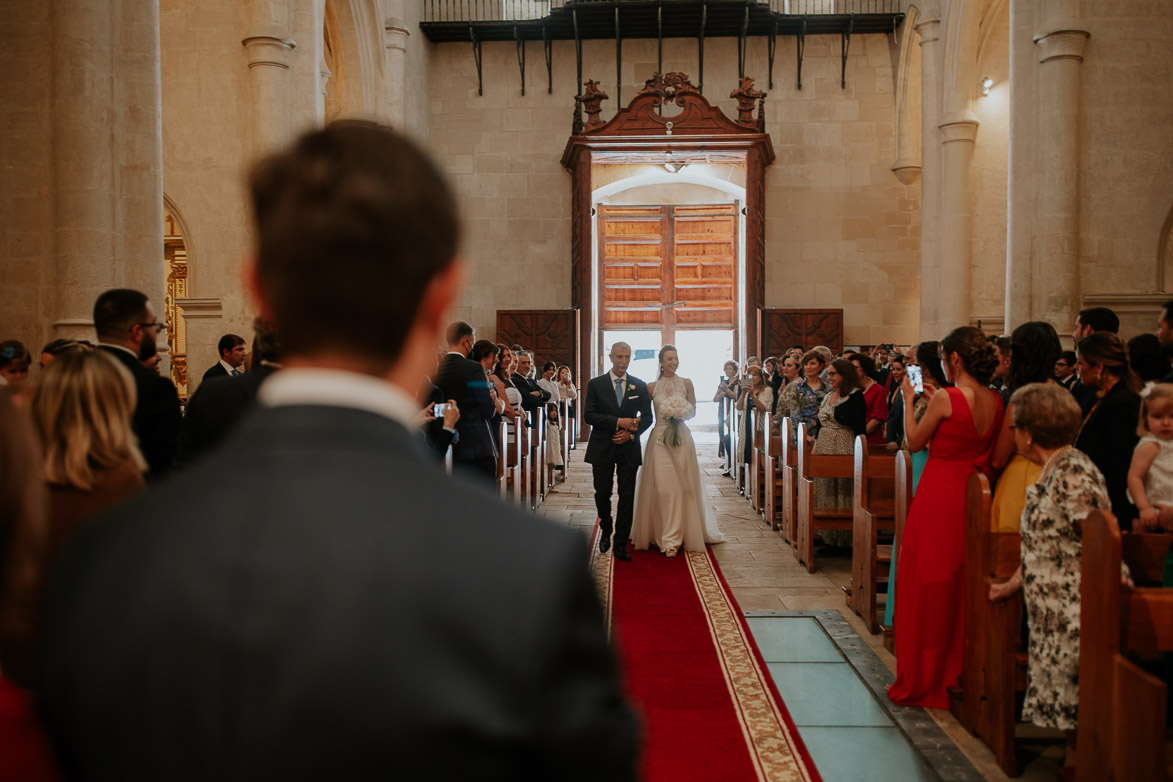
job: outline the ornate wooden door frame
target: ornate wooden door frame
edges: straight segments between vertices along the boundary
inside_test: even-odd
[[[592,295],[592,155],[597,152],[648,152],[723,151],[744,153],[746,164],[746,246],[745,299],[740,303],[747,329],[740,342],[742,356],[759,352],[758,312],[764,305],[765,194],[764,170],[775,158],[769,135],[764,132],[764,93],[753,90],[753,80],[746,77],[731,95],[739,101],[738,121],[733,121],[704,98],[683,73],[655,74],[628,104],[606,123],[598,120],[600,102],[606,97],[593,82],[587,82],[585,94],[576,98],[575,123],[561,162],[572,174],[572,306],[580,310],[581,347],[576,375],[585,381],[591,373],[592,334],[595,328]],[[671,102],[682,110],[671,118],[657,114],[658,107]],[[588,117],[585,125],[581,117],[584,109]]]

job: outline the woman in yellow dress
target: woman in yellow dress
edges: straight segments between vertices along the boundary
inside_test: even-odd
[[[1027,489],[1038,481],[1042,467],[1030,461],[1015,449],[1012,404],[1007,407],[1002,426],[991,456],[991,465],[994,470],[1001,470],[995,489],[991,511],[991,529],[997,532],[1018,532]],[[1035,321],[1022,324],[1011,334],[1011,359],[1007,382],[1011,393],[1028,384],[1054,382],[1054,368],[1062,350],[1057,333],[1049,323]]]

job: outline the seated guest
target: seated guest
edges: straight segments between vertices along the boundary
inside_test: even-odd
[[[13,404],[7,390],[0,389],[0,475],[0,768],[4,779],[26,782],[53,782],[61,778],[34,707],[32,695],[25,689],[30,685],[37,608],[44,562],[44,548],[47,531],[45,486],[41,476],[41,457],[27,415]]]
[[[434,165],[406,138],[370,122],[335,121],[259,164],[250,178],[258,244],[250,279],[258,310],[272,316],[288,361],[260,388],[260,409],[209,459],[77,533],[55,568],[44,610],[38,682],[41,710],[62,758],[77,779],[364,779],[635,780],[639,729],[622,693],[581,534],[505,505],[478,487],[450,479],[418,451],[416,388],[433,365],[435,348],[466,274],[460,259],[456,199]]]
[[[1170,363],[1169,358],[1165,356],[1161,348],[1159,339],[1155,334],[1145,333],[1134,337],[1127,342],[1127,347],[1130,365],[1142,383],[1145,392],[1163,379],[1170,372]]]
[[[132,430],[135,391],[133,380],[124,367],[103,352],[86,349],[64,353],[45,369],[32,395],[31,412],[44,456],[44,474],[49,490],[50,503],[49,526],[49,555],[53,556],[77,526],[106,509],[115,506],[143,490],[146,465]]]
[[[1103,475],[1114,513],[1122,530],[1129,530],[1136,511],[1127,496],[1127,471],[1133,451],[1138,441],[1137,426],[1139,416],[1141,383],[1129,365],[1125,344],[1116,334],[1105,331],[1097,331],[1081,339],[1077,346],[1078,363],[1082,383],[1087,388],[1096,390],[1091,405],[1084,410],[1086,415],[1075,446],[1089,456]]]
[[[856,360],[837,359],[827,370],[830,392],[823,400],[818,413],[820,426],[814,450],[815,454],[850,454],[854,452],[855,437],[866,432],[868,411],[865,395],[862,391]],[[815,480],[814,507],[851,507],[853,503],[853,478],[825,478]],[[851,530],[817,530],[825,545],[835,547],[851,547],[853,534]],[[856,355],[871,363],[870,357]],[[879,387],[873,380],[873,387]]]
[[[1013,405],[1009,404],[991,455],[991,467],[996,471],[1001,471],[996,482],[991,511],[991,529],[1001,532],[1017,532],[1028,487],[1037,483],[1040,468],[1016,450],[1012,411]],[[1016,328],[1011,336],[1010,363],[1005,385],[1011,394],[1019,388],[1029,384],[1051,382],[1053,368],[1061,354],[1061,345],[1056,331],[1049,323],[1038,321],[1025,323]]]
[[[1057,384],[1070,391],[1074,386],[1078,379],[1076,372],[1077,357],[1074,351],[1062,351],[1059,358],[1056,362],[1054,370],[1054,378]]]
[[[219,361],[207,370],[202,377],[204,381],[214,378],[220,377],[237,376],[241,374],[240,368],[244,363],[247,351],[244,338],[234,334],[225,334],[218,342]]]
[[[100,349],[117,360],[130,371],[136,386],[136,405],[134,415],[134,427],[142,453],[149,467],[148,480],[163,478],[170,469],[178,444],[181,416],[178,394],[172,382],[145,368],[139,362],[153,352],[158,336],[167,325],[156,320],[154,310],[145,294],[131,289],[112,289],[101,294],[95,302],[93,316]]]
[[[177,468],[187,467],[222,441],[255,406],[261,384],[281,367],[281,354],[279,341],[273,327],[261,318],[257,318],[253,323],[254,333],[251,371],[242,375],[210,378],[201,384],[189,401],[183,421],[175,464]]]
[[[1088,456],[1072,446],[1080,429],[1082,412],[1070,393],[1054,384],[1035,383],[1022,386],[1011,396],[1011,412],[1015,427],[1013,434],[1019,452],[1041,469],[1039,481],[1027,489],[1027,501],[1021,520],[1021,565],[1012,579],[990,587],[990,600],[1006,599],[1022,588],[1028,623],[1028,686],[1021,719],[1037,726],[1068,731],[1066,766],[1074,765],[1074,738],[1077,725],[1080,631],[1080,558],[1082,523],[1093,510],[1108,511],[1111,505],[1103,475]],[[1109,628],[1091,628],[1098,632],[1107,632]]]
[[[847,358],[855,367],[865,403],[867,415],[866,432],[868,445],[883,445],[885,441],[884,426],[888,417],[888,405],[884,387],[874,379],[875,363],[871,357],[862,353],[850,353]]]

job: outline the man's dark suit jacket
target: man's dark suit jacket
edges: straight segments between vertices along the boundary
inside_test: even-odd
[[[208,369],[202,377],[202,381],[207,381],[211,379],[227,377],[233,376],[224,369],[223,365],[218,362]]]
[[[444,460],[449,448],[456,438],[456,433],[444,429],[444,417],[439,417],[425,424],[423,429],[426,441],[440,461]],[[441,389],[433,383],[430,387],[427,397],[427,403],[432,405],[447,402]]]
[[[511,376],[511,380],[522,396],[522,407],[529,415],[529,424],[532,429],[537,427],[538,410],[551,398],[550,392],[538,385],[536,381],[515,372]],[[534,391],[541,393],[538,397],[533,395]]]
[[[134,429],[139,439],[140,448],[149,468],[148,477],[154,480],[162,477],[169,471],[177,450],[181,420],[181,414],[177,390],[171,381],[142,366],[129,352],[112,346],[100,345],[101,349],[118,361],[130,371],[135,383],[137,398],[133,419]]]
[[[497,411],[490,395],[488,382],[483,366],[479,363],[455,353],[448,353],[440,365],[434,382],[441,390],[445,399],[455,400],[461,413],[457,424],[458,439],[453,448],[453,459],[466,461],[496,457],[496,450],[488,422]]]
[[[1123,382],[1119,382],[1110,389],[1084,424],[1075,446],[1088,455],[1103,474],[1112,505],[1112,512],[1116,516],[1122,530],[1130,530],[1136,512],[1127,495],[1127,476],[1133,452],[1139,440],[1137,429],[1141,401],[1139,395],[1129,390]],[[1084,387],[1094,391],[1094,387]]]
[[[639,730],[621,692],[581,534],[505,506],[488,493],[447,478],[411,432],[387,418],[360,410],[308,405],[258,409],[213,453],[176,478],[77,531],[56,566],[45,604],[38,696],[45,722],[69,777],[116,780],[276,780],[393,779],[404,780],[634,780]]]
[[[630,374],[626,375],[627,386],[622,406],[616,403],[614,387],[609,372],[591,380],[587,385],[586,401],[584,407],[584,420],[592,427],[584,460],[589,464],[605,464],[614,459],[623,458],[631,465],[638,466],[642,464],[640,437],[654,422],[652,405],[646,384]],[[640,414],[639,427],[635,438],[625,444],[617,445],[612,442],[620,418],[632,418]]]
[[[175,461],[176,468],[180,469],[187,466],[195,459],[208,451],[225,437],[254,406],[261,383],[273,373],[277,371],[276,367],[262,364],[251,371],[238,376],[229,376],[224,372],[221,377],[204,381],[189,401],[180,432],[179,446]]]

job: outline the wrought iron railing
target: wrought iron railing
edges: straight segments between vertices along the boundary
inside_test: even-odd
[[[622,3],[626,0],[424,0],[424,23],[458,22],[531,21],[544,18],[552,12],[569,4],[587,5],[593,2]],[[778,14],[800,16],[871,14],[900,14],[906,11],[909,0],[769,0],[755,4]],[[665,8],[683,0],[662,0]],[[645,4],[648,0],[629,0]]]

